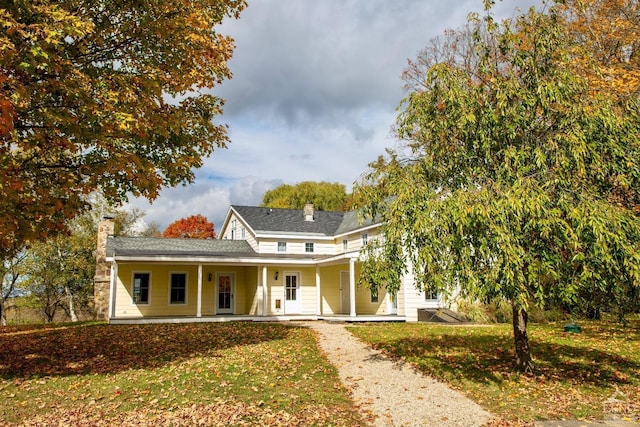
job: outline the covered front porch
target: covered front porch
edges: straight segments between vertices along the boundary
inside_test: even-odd
[[[212,262],[211,258],[152,258],[114,257],[111,266],[110,298],[108,316],[110,323],[209,322],[224,321],[276,321],[299,320],[354,321],[405,321],[403,310],[398,311],[398,301],[383,291],[374,293],[363,287],[358,287],[359,265],[355,255],[320,259],[293,257],[286,259],[260,256],[242,259],[222,259]]]
[[[115,325],[148,324],[167,323],[204,323],[227,322],[285,322],[308,321],[317,321],[353,323],[386,322],[406,322],[406,317],[398,315],[358,315],[354,316],[337,314],[339,315],[277,315],[263,316],[241,315],[227,315],[205,316],[198,317],[192,316],[167,316],[136,318],[119,318],[111,319],[109,323]]]

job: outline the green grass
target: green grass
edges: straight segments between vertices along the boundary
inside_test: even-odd
[[[67,325],[50,328],[21,328],[0,329],[0,420],[9,423],[42,424],[84,424],[101,423],[127,425],[149,424],[188,425],[235,425],[244,423],[264,425],[361,425],[366,423],[358,413],[345,388],[341,385],[335,369],[319,352],[313,332],[305,328],[278,324],[237,322],[204,324],[115,326],[87,324],[78,327]]]
[[[564,333],[562,324],[530,325],[529,334],[536,369],[534,375],[522,375],[513,371],[513,356],[512,331],[510,325],[472,326],[439,326],[435,324],[384,324],[349,327],[352,333],[391,356],[409,361],[426,374],[448,383],[491,411],[507,420],[518,421],[530,421],[542,419],[599,419],[615,417],[640,420],[640,322],[636,318],[628,328],[612,322],[580,322],[583,332],[578,334]]]

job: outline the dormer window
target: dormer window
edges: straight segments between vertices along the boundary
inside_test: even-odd
[[[278,242],[277,245],[277,251],[282,253],[286,252],[287,248],[287,246],[286,242]]]
[[[305,252],[308,253],[313,253],[314,251],[314,243],[310,242],[306,242],[308,243],[305,243]]]

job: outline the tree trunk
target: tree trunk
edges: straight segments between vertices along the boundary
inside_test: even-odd
[[[533,363],[530,350],[527,332],[528,315],[527,311],[519,307],[514,303],[512,303],[513,315],[513,325],[515,345],[515,362],[517,370],[524,373],[533,373]]]
[[[68,298],[69,315],[70,315],[72,323],[73,322],[77,322],[78,318],[76,313],[73,294],[70,292],[69,288],[65,286],[65,292]]]

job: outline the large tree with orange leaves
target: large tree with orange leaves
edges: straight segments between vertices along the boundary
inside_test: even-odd
[[[155,198],[163,187],[189,182],[194,178],[193,170],[216,148],[224,148],[228,140],[225,126],[212,123],[222,111],[223,100],[204,92],[231,75],[226,63],[232,55],[233,40],[216,32],[215,27],[226,17],[237,17],[245,5],[244,0],[146,0],[131,2],[96,0],[8,0],[0,6],[0,215],[0,257],[7,258],[27,243],[45,238],[61,229],[68,219],[75,216],[87,206],[86,195],[98,190],[111,202],[119,203],[129,195]]]
[[[578,73],[587,76],[593,94],[604,94],[624,103],[630,99],[637,100],[640,95],[640,2],[636,0],[558,0],[558,9],[564,16],[569,34],[577,41],[574,60]]]
[[[207,218],[199,214],[177,220],[169,225],[163,232],[163,237],[170,238],[189,238],[214,239],[216,236],[213,223],[209,222]]]

